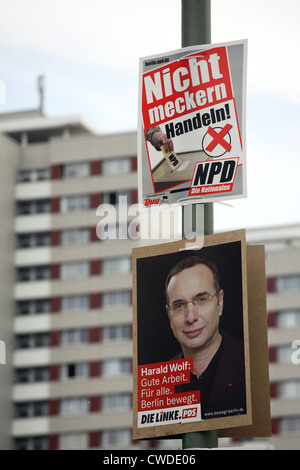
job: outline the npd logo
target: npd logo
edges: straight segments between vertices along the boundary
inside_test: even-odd
[[[206,194],[207,193],[224,193],[232,191],[239,160],[239,157],[233,157],[229,159],[222,159],[210,161],[202,161],[196,163],[192,180],[189,193],[189,196]]]

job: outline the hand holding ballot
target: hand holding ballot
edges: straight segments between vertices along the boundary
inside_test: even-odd
[[[174,145],[172,139],[167,139],[167,138],[166,134],[162,132],[161,128],[159,126],[155,126],[145,131],[146,135],[146,139],[157,149],[155,150],[161,150],[161,146],[164,146],[164,149],[166,153],[172,153],[174,150]]]

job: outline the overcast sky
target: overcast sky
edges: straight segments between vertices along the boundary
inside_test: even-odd
[[[0,78],[6,87],[5,100],[0,96],[0,112],[30,109],[38,106],[36,80],[38,75],[46,75],[45,113],[50,116],[56,116],[80,114],[89,119],[104,132],[112,133],[137,130],[138,98],[138,69],[140,57],[171,51],[181,47],[181,0],[74,0],[0,0],[0,55],[1,59]],[[247,121],[247,138],[248,198],[230,201],[231,207],[214,203],[215,230],[300,223],[299,205],[300,201],[299,181],[300,165],[300,64],[299,53],[300,35],[299,30],[300,0],[212,0],[212,44],[248,38]]]

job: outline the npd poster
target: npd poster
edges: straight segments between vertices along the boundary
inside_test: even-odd
[[[196,199],[200,202],[214,202],[219,200],[246,197],[245,113],[247,40],[222,44],[189,47],[174,51],[140,59],[138,155],[139,161],[139,190],[140,202],[149,207],[163,203],[184,203]]]

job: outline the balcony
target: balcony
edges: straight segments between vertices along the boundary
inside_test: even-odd
[[[49,331],[51,324],[51,314],[44,314],[24,315],[15,317],[14,322],[14,334],[22,334],[39,332],[45,332]]]
[[[22,266],[28,266],[42,264],[51,264],[51,249],[48,247],[36,247],[38,248],[33,248],[19,249],[15,251],[15,266],[19,267]]]
[[[14,297],[16,301],[20,300],[33,299],[47,298],[51,296],[51,283],[48,279],[44,281],[20,282],[15,284]]]
[[[30,418],[14,419],[12,423],[12,433],[13,437],[30,436],[45,435],[49,434],[50,430],[50,422],[48,417],[38,417],[34,418]]]
[[[37,231],[37,227],[41,231],[49,231],[51,228],[51,213],[41,213],[43,214],[20,215],[16,216],[15,221],[15,232],[20,233],[32,232],[33,230]]]
[[[51,356],[50,352],[50,348],[46,347],[40,347],[42,348],[37,348],[23,349],[15,350],[13,356],[13,364],[15,368],[28,367],[33,367],[44,366],[49,365]]]
[[[51,193],[51,181],[39,181],[41,182],[23,183],[18,183],[15,188],[15,198],[18,200],[22,200],[37,199],[46,198],[50,197]]]

